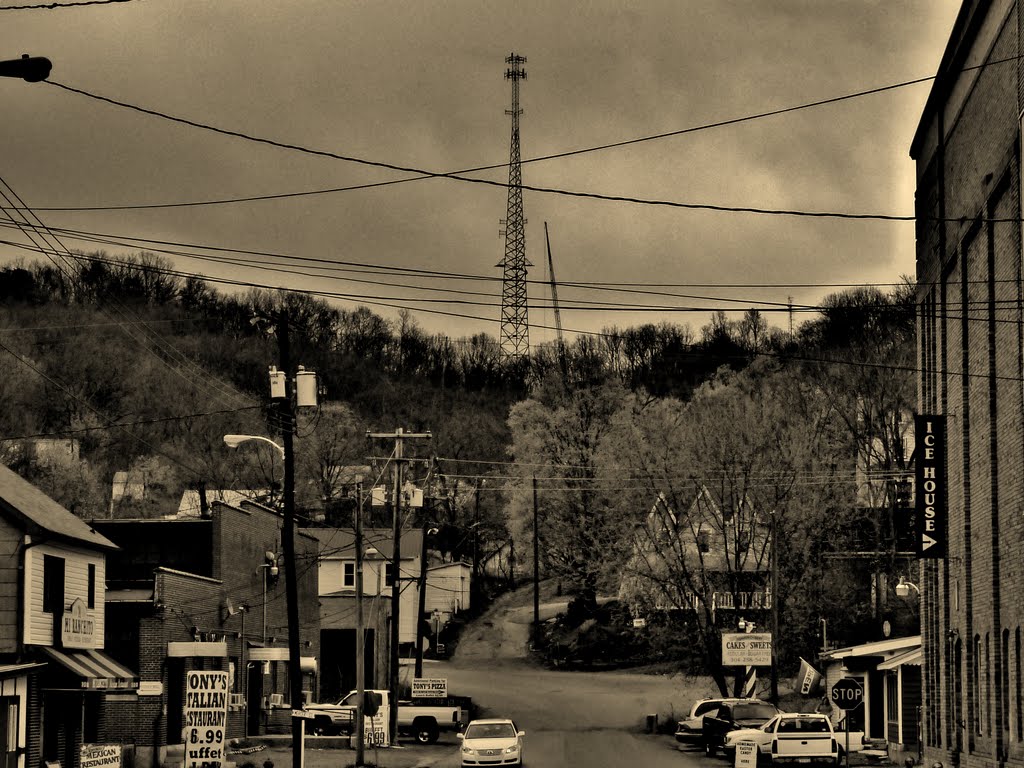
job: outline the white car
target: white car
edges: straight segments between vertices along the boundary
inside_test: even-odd
[[[457,738],[462,742],[461,753],[461,766],[495,766],[512,765],[521,766],[523,762],[523,738],[525,731],[518,730],[513,721],[509,719],[483,719],[470,722],[464,732],[457,734]]]

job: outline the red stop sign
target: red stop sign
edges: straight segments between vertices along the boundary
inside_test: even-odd
[[[842,678],[835,683],[831,690],[831,700],[841,709],[845,711],[853,710],[863,703],[863,688],[857,680],[852,678]]]

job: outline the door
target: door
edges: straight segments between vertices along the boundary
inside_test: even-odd
[[[249,662],[247,670],[246,701],[246,736],[260,734],[261,716],[263,706],[264,686],[263,661]]]

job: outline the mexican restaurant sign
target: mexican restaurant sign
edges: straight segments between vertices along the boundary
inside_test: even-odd
[[[95,647],[95,620],[92,614],[87,608],[85,602],[80,598],[73,601],[69,609],[63,614],[61,638],[64,648],[90,648]]]
[[[945,458],[946,452],[946,417],[939,415],[917,415],[915,420],[916,457],[915,462],[915,497],[917,554],[919,558],[945,558],[947,554],[947,524],[948,518],[946,502],[947,483]]]

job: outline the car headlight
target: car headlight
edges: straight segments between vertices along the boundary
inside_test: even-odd
[[[513,745],[507,748],[506,748],[505,752],[506,754],[518,752],[519,750],[519,746],[517,745]]]
[[[467,755],[471,755],[474,754],[474,750],[471,748],[467,746],[463,746],[462,749],[462,753]]]

